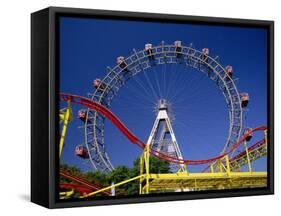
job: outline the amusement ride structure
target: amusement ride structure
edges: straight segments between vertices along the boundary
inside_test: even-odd
[[[114,168],[106,151],[104,136],[104,126],[106,119],[112,122],[129,141],[143,149],[143,153],[140,159],[140,175],[104,188],[90,183],[83,179],[71,176],[69,173],[61,172],[62,176],[80,184],[61,184],[60,188],[69,190],[60,194],[62,198],[70,198],[75,190],[80,193],[80,197],[90,197],[100,193],[111,196],[113,193],[109,190],[132,181],[139,180],[139,194],[147,194],[153,192],[169,192],[226,189],[260,187],[265,187],[267,183],[267,172],[255,172],[252,168],[252,162],[267,155],[267,126],[262,126],[252,129],[243,127],[243,110],[247,107],[249,100],[249,94],[238,92],[233,75],[233,69],[230,65],[223,67],[218,61],[218,57],[211,57],[207,48],[200,50],[193,48],[191,44],[185,47],[181,41],[176,41],[171,46],[163,42],[157,46],[146,44],[144,50],[133,50],[133,54],[125,58],[121,56],[117,58],[117,65],[112,68],[108,67],[106,76],[102,79],[97,79],[93,81],[94,92],[85,97],[70,94],[60,93],[60,101],[67,102],[68,106],[60,111],[61,134],[60,145],[60,156],[63,148],[68,125],[72,120],[72,113],[71,104],[79,104],[86,107],[78,112],[78,117],[83,123],[85,144],[77,146],[75,150],[76,155],[90,162],[94,170],[99,170],[103,172],[111,172]],[[196,69],[204,74],[212,80],[221,92],[227,105],[229,116],[229,126],[228,135],[222,150],[216,157],[200,160],[188,160],[183,158],[173,129],[169,104],[164,98],[158,101],[156,118],[147,142],[145,143],[129,130],[123,123],[110,109],[111,104],[120,89],[138,74],[152,67],[164,64],[179,64]],[[151,156],[169,162],[171,173],[160,174],[156,173],[150,173],[149,160]],[[255,133],[260,131],[264,132],[264,138],[248,148],[248,143]],[[207,166],[201,173],[190,173],[187,166],[203,164]],[[237,148],[244,146],[244,151],[233,156]],[[245,165],[249,166],[247,171],[242,171],[241,168]]]
[[[182,155],[173,130],[171,121],[169,115],[168,108],[168,104],[166,100],[164,99],[160,99],[158,103],[157,110],[158,108],[156,120],[155,121],[151,132],[147,142],[147,145],[151,146],[152,149],[157,149],[157,151],[176,158],[183,159]],[[170,170],[174,172],[177,172],[178,170],[185,171],[186,169],[184,165],[183,164],[171,163],[170,166]]]

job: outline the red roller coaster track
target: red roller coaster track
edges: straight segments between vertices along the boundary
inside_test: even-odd
[[[68,189],[69,188],[73,189],[77,191],[81,194],[88,193],[92,192],[96,190],[99,190],[104,187],[103,186],[96,184],[91,183],[84,179],[73,175],[68,172],[62,171],[61,169],[60,174],[60,175],[70,180],[78,183],[82,185],[72,184],[60,184],[60,187]],[[104,195],[111,196],[111,193],[107,191],[105,191],[102,192]]]
[[[94,101],[84,97],[80,96],[63,93],[60,93],[60,101],[69,101],[73,103],[82,105],[96,111],[104,116],[112,122],[120,131],[128,139],[134,144],[144,149],[146,146],[146,144],[130,131],[122,122],[117,116],[108,109],[102,105]],[[241,139],[231,147],[229,151],[217,156],[208,159],[198,160],[193,160],[181,159],[169,156],[153,149],[150,149],[150,154],[162,160],[169,162],[181,164],[196,165],[202,164],[206,164],[217,160],[232,152],[240,145],[241,145],[248,135],[252,132],[264,130],[268,127],[265,126],[261,126],[256,128],[243,135]]]

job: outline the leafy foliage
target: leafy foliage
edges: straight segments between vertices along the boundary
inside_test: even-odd
[[[110,173],[104,173],[100,171],[93,172],[89,171],[83,174],[80,169],[76,167],[63,164],[59,167],[63,170],[69,172],[73,175],[81,177],[92,183],[100,185],[104,187],[111,185],[113,183],[118,183],[127,179],[132,178],[139,175],[140,171],[139,164],[141,158],[137,158],[133,163],[133,167],[131,168],[124,166],[118,166]],[[169,173],[170,171],[169,167],[169,163],[158,159],[154,157],[150,157],[149,164],[150,162],[150,173]],[[136,181],[129,182],[116,188],[116,195],[133,195],[138,194],[139,188],[139,183],[136,179]],[[61,183],[70,183],[71,181],[65,178],[61,177],[60,180]]]

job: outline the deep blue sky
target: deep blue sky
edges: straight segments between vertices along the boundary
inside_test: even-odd
[[[183,24],[167,24],[152,22],[105,20],[88,18],[67,18],[60,19],[60,78],[61,82],[60,91],[84,96],[93,91],[92,82],[97,77],[101,78],[105,76],[107,66],[113,67],[116,62],[116,57],[121,55],[127,56],[133,53],[132,49],[143,49],[146,43],[158,44],[164,41],[168,44],[172,44],[176,40],[180,40],[187,45],[192,43],[194,47],[200,50],[205,47],[209,48],[211,56],[219,55],[219,60],[222,65],[232,65],[234,69],[234,77],[239,79],[236,84],[240,92],[248,92],[250,96],[250,101],[244,122],[246,127],[256,127],[267,123],[267,98],[266,94],[267,90],[266,82],[267,76],[267,33],[265,29]],[[223,148],[229,126],[227,109],[223,96],[214,83],[198,71],[181,66],[169,65],[165,66],[158,66],[140,74],[119,91],[112,104],[111,109],[131,130],[145,142],[148,137],[155,119],[153,107],[160,97],[165,98],[172,103],[173,112],[176,116],[173,127],[184,158],[191,159],[203,159],[217,155]],[[133,160],[142,152],[135,146],[130,144],[110,122],[106,122],[105,131],[105,140],[108,153],[114,166],[121,165],[131,166]],[[74,151],[75,146],[84,142],[82,129],[77,129],[81,122],[76,118],[77,112],[81,107],[74,105],[73,109],[75,117],[69,128],[62,158],[64,162],[78,166],[84,170],[91,169],[83,164],[83,160],[75,156]],[[264,170],[266,166],[266,160],[262,159],[254,164],[256,170]],[[199,171],[202,167],[190,167],[190,171]],[[261,133],[251,144],[261,138]]]

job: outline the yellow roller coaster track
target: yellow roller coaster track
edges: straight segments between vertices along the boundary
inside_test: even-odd
[[[99,193],[110,189],[114,187],[118,187],[129,182],[139,180],[139,194],[159,193],[164,192],[176,192],[189,191],[212,190],[228,189],[243,188],[251,188],[266,187],[267,183],[267,172],[254,172],[250,171],[246,172],[233,172],[231,169],[230,162],[227,155],[223,158],[217,161],[216,168],[216,172],[202,173],[196,173],[182,172],[162,174],[157,174],[149,173],[149,152],[146,147],[140,161],[140,175],[130,179],[123,181],[111,186],[106,187],[88,194],[81,197],[86,197],[93,196]],[[250,151],[250,155],[255,153]],[[260,146],[264,146],[265,144]]]
[[[60,192],[60,199],[67,199],[71,197],[74,193],[74,189],[71,189],[71,190],[63,192]]]
[[[248,151],[250,163],[262,157],[267,155],[267,144],[264,139],[262,140],[256,144],[255,143],[256,147],[251,149],[249,147],[249,153]],[[247,154],[246,154],[243,152],[236,157],[234,157],[230,162],[230,167],[232,171],[236,171],[241,169],[240,168],[248,163],[247,158]]]
[[[267,172],[253,172],[249,170],[248,172],[232,172],[229,159],[227,155],[221,159],[216,162],[216,171],[212,170],[208,173],[194,173],[182,172],[163,174],[149,174],[149,153],[146,148],[140,161],[140,175],[145,174],[140,178],[139,189],[139,194],[147,194],[153,192],[172,192],[187,191],[210,190],[227,189],[242,188],[265,187],[267,184]]]

